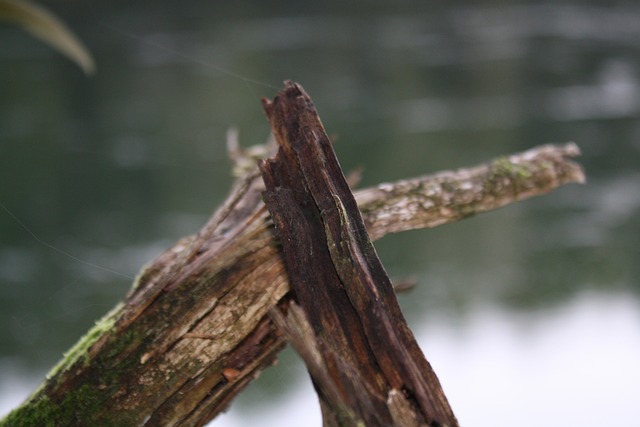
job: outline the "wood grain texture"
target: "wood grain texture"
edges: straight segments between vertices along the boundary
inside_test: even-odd
[[[243,176],[234,184],[227,199],[196,235],[183,238],[143,268],[129,293],[71,349],[26,402],[0,421],[1,426],[61,425],[70,426],[100,425],[105,426],[141,425],[188,426],[204,425],[227,408],[233,398],[263,370],[274,363],[277,353],[286,345],[283,333],[273,324],[272,313],[285,311],[291,301],[291,291],[281,256],[281,244],[274,238],[273,225],[261,199],[264,186],[257,168],[248,171],[249,157],[238,154]],[[472,168],[388,183],[354,192],[370,237],[375,240],[389,233],[437,225],[458,220],[533,196],[544,194],[567,183],[585,181],[581,167],[572,160],[579,152],[574,144],[543,146]],[[392,389],[387,400],[396,420],[415,404],[403,401],[404,391]],[[340,372],[341,357],[336,354],[334,372]],[[354,392],[361,393],[363,385],[354,383]]]
[[[325,377],[312,377],[321,398],[327,395],[327,383],[333,383],[329,390],[340,389],[340,395],[326,403],[325,410],[334,413],[329,418],[334,420],[346,411],[369,426],[391,426],[396,424],[386,402],[392,390],[400,391],[413,408],[413,418],[417,424],[433,426],[458,426],[457,422],[436,376],[419,347],[402,314],[390,281],[369,238],[355,199],[343,174],[333,149],[310,98],[298,84],[288,82],[272,102],[264,101],[264,107],[280,148],[275,158],[260,163],[266,188],[264,199],[273,219],[282,245],[286,270],[297,302],[303,309],[321,345],[318,349],[325,364]],[[344,425],[357,425],[352,421]]]

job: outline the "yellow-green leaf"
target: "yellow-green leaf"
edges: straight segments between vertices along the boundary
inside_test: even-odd
[[[78,38],[70,31],[66,25],[50,12],[42,7],[27,0],[0,0],[0,19],[8,20],[23,26],[25,30],[65,55],[81,67],[86,74],[92,74],[95,70],[95,63],[90,53]]]

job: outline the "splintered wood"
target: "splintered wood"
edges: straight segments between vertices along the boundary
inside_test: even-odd
[[[264,100],[264,108],[280,149],[275,157],[260,164],[266,188],[263,198],[271,214],[282,247],[285,266],[299,309],[294,305],[285,316],[272,309],[276,322],[305,360],[320,398],[325,425],[405,426],[409,425],[450,426],[458,425],[437,378],[418,345],[402,314],[389,279],[372,245],[360,213],[312,101],[299,85],[288,81],[272,102]]]

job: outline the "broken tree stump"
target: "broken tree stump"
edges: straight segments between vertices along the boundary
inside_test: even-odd
[[[281,247],[274,239],[271,221],[260,196],[265,187],[255,166],[236,181],[227,199],[196,235],[183,238],[142,269],[128,294],[67,352],[29,399],[0,421],[0,426],[157,426],[202,426],[226,408],[234,397],[264,369],[271,365],[285,344],[285,338],[273,319],[290,327],[286,332],[292,337],[296,332],[291,326],[305,328],[304,316],[292,305],[288,314],[303,319],[297,322],[279,321],[277,312],[290,304],[292,296],[281,256]],[[375,240],[389,233],[444,224],[551,191],[565,184],[584,181],[583,169],[570,159],[580,154],[575,144],[541,146],[476,167],[384,184],[355,192],[355,196],[369,234]],[[414,410],[403,393],[391,391],[389,401],[392,407]],[[247,165],[247,156],[239,155],[237,166]],[[304,350],[314,351],[314,346],[300,347]]]
[[[283,250],[284,262],[296,303],[301,306],[311,328],[296,328],[307,332],[294,345],[310,347],[302,355],[312,352],[320,355],[309,362],[320,365],[310,372],[322,403],[325,426],[360,426],[381,427],[415,425],[452,427],[458,425],[437,378],[418,345],[402,314],[390,281],[369,238],[355,199],[342,172],[331,144],[310,98],[299,85],[288,81],[272,102],[264,101],[264,107],[279,147],[276,157],[260,164],[265,185],[264,200],[274,222]],[[303,317],[297,316],[290,321],[299,323]]]

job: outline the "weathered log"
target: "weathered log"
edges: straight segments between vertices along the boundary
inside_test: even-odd
[[[322,403],[325,426],[357,426],[384,427],[414,425],[450,427],[458,425],[435,373],[420,349],[402,314],[390,280],[369,238],[355,200],[312,101],[299,85],[288,82],[272,102],[264,101],[264,108],[280,148],[275,158],[261,162],[260,166],[265,184],[264,201],[271,214],[283,251],[284,262],[296,303],[301,306],[305,314],[279,322],[287,330],[303,330],[304,334],[287,334],[298,350],[308,347],[300,353],[308,364],[317,365],[310,373]],[[399,411],[393,397],[402,401],[403,411]]]
[[[292,297],[281,259],[280,246],[273,234],[272,223],[261,199],[262,182],[256,169],[238,180],[228,198],[197,235],[182,239],[142,270],[128,295],[72,348],[27,401],[0,422],[4,426],[62,425],[69,426],[177,425],[196,426],[205,424],[226,408],[236,394],[270,364],[285,344],[283,334],[274,326],[270,313],[274,308],[287,305]],[[496,208],[517,200],[545,193],[566,183],[585,181],[581,168],[569,159],[579,154],[576,145],[544,146],[518,155],[503,158],[476,168],[383,185],[354,193],[366,226],[373,240],[392,232],[437,225]],[[396,403],[398,395],[393,394],[389,399]]]

